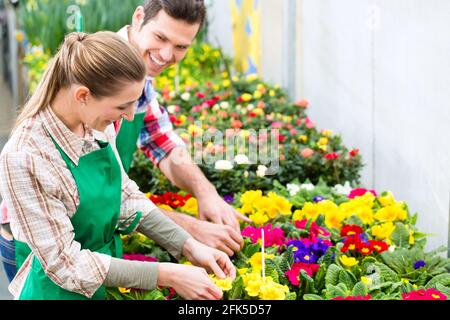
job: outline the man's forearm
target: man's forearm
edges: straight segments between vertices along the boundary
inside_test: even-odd
[[[178,147],[172,150],[168,156],[160,162],[159,167],[160,169],[169,180],[178,187],[190,193],[199,198],[203,195],[212,193],[217,191],[208,180],[198,166],[193,162],[191,157],[185,148]]]

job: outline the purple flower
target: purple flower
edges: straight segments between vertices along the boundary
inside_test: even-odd
[[[225,202],[229,203],[233,203],[234,201],[234,197],[231,195],[228,194],[223,197],[223,198]]]
[[[313,198],[313,201],[317,203],[325,200],[325,198],[321,196],[317,196]]]
[[[425,261],[421,260],[418,260],[414,265],[414,269],[416,269],[416,270],[422,267],[425,267],[426,265]]]

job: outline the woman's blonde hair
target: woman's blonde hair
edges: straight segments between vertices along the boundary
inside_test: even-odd
[[[99,32],[92,34],[79,33],[75,32],[67,35],[58,52],[50,62],[35,92],[25,104],[17,119],[15,128],[25,120],[32,117],[49,106],[53,101],[60,90],[68,87],[73,84],[79,84],[87,87],[92,95],[97,98],[111,96],[117,93],[126,82],[139,82],[145,78],[146,67],[137,49],[113,32]]]

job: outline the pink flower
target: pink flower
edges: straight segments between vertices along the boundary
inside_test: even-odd
[[[309,101],[305,99],[298,101],[296,104],[297,107],[303,108],[307,108],[309,105]]]
[[[314,155],[314,151],[313,150],[309,148],[306,148],[302,150],[300,154],[301,154],[301,156],[305,158],[309,158]]]
[[[377,196],[377,194],[375,190],[370,190],[362,188],[358,188],[353,190],[352,190],[350,194],[348,196],[349,199],[354,199],[356,197],[360,196],[364,196],[367,192],[371,192],[376,198]]]
[[[283,124],[280,122],[273,122],[272,124],[272,128],[273,128],[277,129],[282,128]]]
[[[414,291],[402,294],[403,301],[404,300],[447,300],[447,296],[442,293],[434,288],[431,288],[427,290],[421,289],[417,291]]]
[[[262,230],[264,229],[265,242],[264,245],[266,247],[271,247],[275,245],[280,246],[285,243],[285,238],[284,231],[280,228],[272,228],[271,224],[264,227],[258,228],[250,226],[244,228],[241,232],[243,236],[248,237],[252,240],[252,243],[257,243],[262,237]]]
[[[315,123],[312,122],[309,118],[308,116],[306,119],[306,127],[309,129],[313,129],[315,127]]]
[[[200,112],[202,110],[202,106],[198,105],[196,106],[194,106],[191,111],[194,112]]]
[[[320,266],[319,264],[310,264],[299,262],[301,263],[294,263],[291,268],[291,269],[285,272],[285,274],[288,278],[291,284],[295,286],[299,286],[300,285],[300,281],[299,277],[301,270],[305,270],[310,277],[313,277],[318,270]]]
[[[196,97],[200,99],[203,99],[207,96],[203,93],[201,92],[197,92],[199,93],[196,93]]]

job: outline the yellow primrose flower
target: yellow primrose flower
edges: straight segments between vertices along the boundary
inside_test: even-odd
[[[299,137],[299,141],[305,143],[307,143],[308,139],[309,138],[305,135],[300,135]]]
[[[262,270],[262,253],[260,252],[256,252],[249,260],[250,265],[251,263],[252,270],[253,270],[258,272]],[[275,257],[275,255],[265,253],[264,256],[266,260],[269,259],[274,259]]]
[[[401,220],[405,220],[407,217],[407,212],[397,204],[393,204],[395,205],[391,205],[384,207],[377,211],[375,215],[375,219],[382,222],[391,221]]]
[[[231,84],[230,80],[227,79],[222,82],[222,85],[224,88],[228,88]]]
[[[300,210],[296,210],[293,217],[294,221],[296,221],[301,220],[305,218],[307,219],[311,219],[315,221],[319,214],[319,209],[316,203],[306,202],[302,209]]]
[[[239,78],[237,76],[233,76],[232,79],[233,82],[235,82],[239,81]]]
[[[253,96],[252,95],[248,93],[243,93],[241,97],[244,102],[248,102],[252,100]]]
[[[223,78],[228,78],[229,76],[228,72],[223,72],[222,75]]]
[[[260,91],[256,90],[253,95],[253,98],[256,99],[260,99],[262,97],[262,93]]]
[[[291,116],[284,116],[283,118],[283,122],[287,123],[291,123],[293,119]]]
[[[372,224],[374,220],[373,216],[373,212],[371,208],[367,207],[359,207],[355,209],[355,211],[356,215],[361,219],[364,224],[370,225]]]
[[[380,240],[389,239],[391,235],[395,228],[394,224],[391,222],[387,222],[385,223],[380,225],[376,225],[371,228],[372,232],[372,235],[376,237],[376,238]]]
[[[265,300],[284,300],[287,292],[288,293],[289,293],[289,289],[287,286],[279,284],[273,281],[271,277],[267,277],[265,283],[261,286],[260,291],[260,299]]]
[[[395,200],[393,194],[390,192],[386,192],[388,193],[384,196],[381,196],[377,198],[383,207],[395,204]]]
[[[131,289],[119,287],[118,289],[121,294],[130,293],[131,291]]]
[[[276,94],[274,90],[270,90],[269,92],[269,96],[271,97],[275,97]]]
[[[187,200],[185,204],[181,209],[183,211],[191,214],[197,216],[198,214],[198,204],[197,199],[196,199],[192,197],[191,198]]]
[[[280,214],[285,215],[290,215],[291,213],[292,204],[286,199],[280,196],[273,192],[269,192],[268,197],[268,198],[271,202],[278,210]]]
[[[249,268],[240,268],[238,269],[237,270],[239,275],[243,275],[247,273],[248,269]]]
[[[260,211],[259,211],[254,214],[250,215],[249,217],[253,222],[255,224],[259,226],[263,225],[269,221],[269,217],[262,212]]]
[[[414,231],[411,230],[409,233],[409,243],[410,245],[414,245],[415,241],[414,235]]]
[[[252,212],[253,204],[254,203],[259,199],[263,197],[262,192],[261,190],[250,190],[241,195],[241,197],[240,199],[242,204],[243,204],[242,208],[244,209],[244,207],[247,209],[249,206],[251,210],[244,210],[244,212],[249,213],[251,213]],[[247,205],[248,207],[245,207]]]
[[[159,207],[158,208],[169,211],[174,211],[171,207],[165,204],[161,204],[157,206]]]
[[[346,267],[350,268],[358,264],[359,262],[353,257],[349,257],[345,255],[342,255],[340,258],[341,263]]]
[[[264,92],[265,88],[266,87],[262,84],[258,84],[257,86],[257,90],[260,90],[258,91]]]
[[[323,129],[325,130],[322,130],[322,135],[326,137],[329,137],[333,135],[333,131],[327,129]]]
[[[317,204],[319,214],[324,214],[325,216],[325,223],[328,228],[340,228],[342,222],[346,217],[345,215],[339,208],[335,203],[329,200],[325,200],[320,202]]]
[[[221,289],[223,291],[227,291],[231,290],[232,286],[232,282],[231,278],[220,279],[218,278],[213,274],[209,275],[209,276],[213,281],[217,287]]]
[[[203,133],[203,129],[193,124],[192,124],[188,127],[188,131],[190,135],[202,135]]]
[[[321,137],[323,138],[320,138],[317,144],[319,145],[317,146],[326,146],[329,142],[328,138]]]
[[[362,276],[361,278],[361,282],[369,286],[370,285],[372,284],[372,279],[367,277]]]

